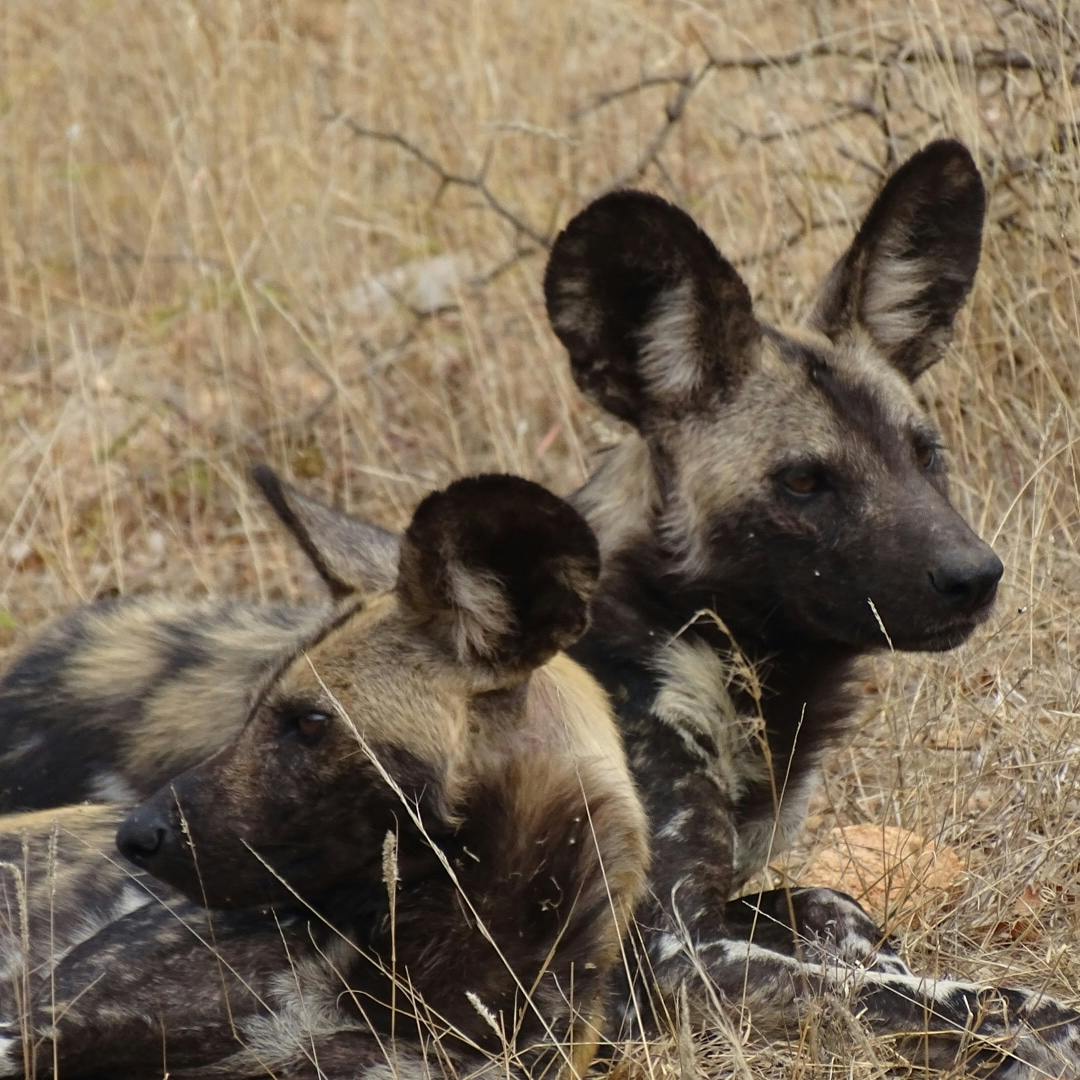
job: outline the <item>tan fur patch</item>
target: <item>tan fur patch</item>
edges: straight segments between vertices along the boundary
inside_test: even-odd
[[[688,277],[658,297],[640,334],[641,342],[639,360],[642,374],[656,400],[687,398],[700,388],[704,374],[700,345],[694,340],[698,314],[695,304],[694,282]]]
[[[448,561],[446,568],[455,612],[454,633],[458,658],[464,662],[472,656],[491,656],[497,651],[499,640],[514,629],[514,619],[509,603],[497,578],[474,568],[470,568],[457,561]]]
[[[647,443],[637,433],[629,433],[619,444],[606,451],[596,472],[590,481],[574,498],[575,506],[585,517],[596,535],[601,551],[605,558],[630,546],[648,533],[650,520],[660,504],[660,497]]]
[[[732,662],[703,643],[675,640],[655,655],[654,665],[661,682],[652,709],[654,715],[678,734],[691,757],[697,760],[723,796],[734,804],[749,787],[766,779],[768,775],[767,763],[763,753],[764,733],[757,718],[740,714],[731,698],[730,688],[735,680]]]

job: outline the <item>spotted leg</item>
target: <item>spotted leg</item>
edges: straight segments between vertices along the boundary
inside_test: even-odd
[[[1080,1014],[1039,993],[921,977],[910,972],[885,936],[849,896],[826,889],[775,890],[730,901],[714,922],[724,930],[708,938],[700,920],[693,926],[675,912],[669,915],[676,925],[656,935],[648,948],[653,978],[670,996],[685,985],[687,1002],[700,1020],[716,1009],[747,1011],[753,1029],[763,1037],[796,1038],[814,1000],[841,999],[875,1034],[889,1039],[908,1060],[935,1069],[963,1068],[969,1074],[1004,1080],[1080,1077]]]

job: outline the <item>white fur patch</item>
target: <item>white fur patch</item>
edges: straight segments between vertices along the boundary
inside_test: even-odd
[[[498,647],[501,639],[513,630],[515,622],[503,589],[497,578],[482,571],[466,567],[459,562],[451,560],[445,564],[455,610],[455,644],[460,659],[466,660],[475,655],[490,656]]]
[[[734,803],[749,786],[765,779],[768,774],[762,748],[764,735],[758,718],[741,715],[733,702],[729,688],[735,676],[731,664],[704,643],[675,640],[655,655],[652,666],[660,675],[660,688],[652,707],[654,715],[679,735],[686,750],[696,760],[721,792]]]
[[[861,316],[864,324],[878,345],[888,350],[906,344],[921,335],[925,329],[925,315],[912,305],[926,290],[930,282],[927,276],[927,268],[921,260],[902,258],[884,249],[869,267],[862,301]]]
[[[656,398],[686,397],[699,389],[704,372],[700,354],[700,345],[695,339],[695,309],[693,280],[688,278],[664,292],[657,299],[646,323],[640,332],[640,370]]]
[[[23,1058],[20,1040],[7,1036],[0,1036],[0,1077],[7,1076],[21,1076],[23,1072]]]
[[[132,803],[138,801],[138,794],[122,776],[114,771],[108,770],[94,776],[90,789],[91,795],[91,801],[107,803]]]

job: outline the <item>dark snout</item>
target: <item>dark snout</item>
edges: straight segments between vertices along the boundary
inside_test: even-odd
[[[991,610],[1004,569],[1001,561],[989,546],[977,536],[952,507],[943,499],[933,512],[916,523],[923,525],[908,532],[898,528],[901,546],[908,548],[915,580],[910,580],[906,590],[896,595],[889,606],[898,632],[894,641],[895,647],[918,651],[938,651],[951,648],[965,641]]]
[[[116,838],[117,847],[122,855],[140,867],[147,867],[162,849],[169,825],[155,809],[144,804],[131,813],[120,825]]]
[[[943,554],[929,572],[931,584],[940,597],[958,614],[975,616],[989,609],[994,599],[1004,568],[1002,562],[985,543],[979,542]]]
[[[182,880],[188,878],[192,864],[191,851],[181,828],[174,793],[170,790],[159,793],[137,807],[122,822],[117,832],[116,841],[120,853],[136,865],[164,881],[183,887]]]

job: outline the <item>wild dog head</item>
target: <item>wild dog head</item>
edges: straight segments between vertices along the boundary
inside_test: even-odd
[[[939,650],[961,643],[990,610],[1002,565],[950,504],[941,437],[916,398],[911,383],[939,359],[977,270],[985,208],[984,186],[970,154],[957,142],[942,140],[914,155],[888,181],[820,290],[806,329],[786,334],[759,320],[744,281],[689,216],[655,195],[622,190],[600,198],[572,220],[555,243],[544,282],[551,324],[568,351],[576,382],[595,404],[637,429],[578,498],[598,534],[607,564],[617,573],[618,557],[648,550],[652,565],[675,585],[697,590],[703,606],[716,606],[735,632],[779,645],[806,639],[863,649],[887,643],[910,650]]]
[[[531,482],[511,477],[487,476],[459,481],[422,501],[400,543],[389,548],[391,590],[363,600],[343,596],[350,575],[337,531],[283,485],[273,496],[292,510],[312,556],[338,582],[339,606],[323,627],[271,675],[239,736],[223,751],[177,778],[131,814],[117,834],[120,851],[151,872],[209,907],[246,906],[296,894],[313,900],[340,886],[380,885],[383,842],[388,833],[422,829],[435,838],[455,829],[456,810],[481,771],[511,739],[542,737],[525,729],[527,689],[532,673],[585,631],[589,599],[599,574],[597,541],[572,507]],[[432,858],[429,847],[402,845],[402,877],[421,871],[406,860]],[[326,546],[321,545],[320,522],[332,528]],[[263,488],[276,487],[272,474],[262,474]],[[355,567],[369,585],[372,567]]]

